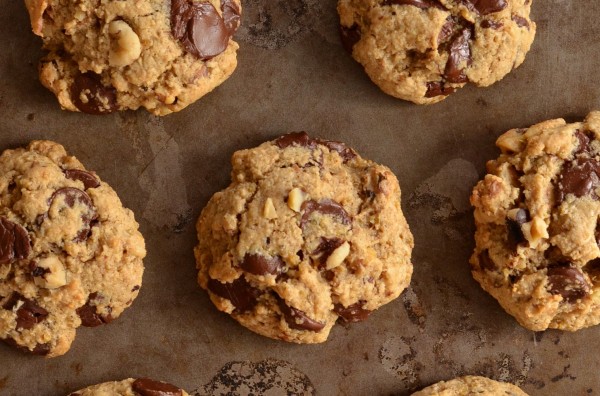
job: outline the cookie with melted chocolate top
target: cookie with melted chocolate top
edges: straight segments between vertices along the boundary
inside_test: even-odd
[[[207,290],[213,303],[249,329],[265,336],[295,343],[316,343],[325,341],[336,321],[348,323],[366,320],[371,312],[396,298],[408,286],[412,272],[411,255],[413,239],[400,207],[400,191],[398,181],[390,169],[360,157],[357,152],[343,143],[314,138],[303,132],[285,135],[252,149],[239,151],[233,154],[232,185],[214,195],[202,212],[197,224],[199,243],[195,249],[200,287]]]
[[[522,325],[536,332],[551,328],[573,331],[600,323],[600,278],[597,264],[600,257],[600,112],[591,112],[583,122],[567,123],[561,119],[547,121],[525,129],[513,129],[500,136],[496,143],[502,153],[498,159],[488,162],[488,173],[473,191],[470,201],[475,208],[476,236],[476,248],[471,260],[473,277]]]

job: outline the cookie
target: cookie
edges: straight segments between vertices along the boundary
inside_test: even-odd
[[[600,323],[600,228],[598,221],[600,214],[600,112],[591,112],[583,122],[567,123],[561,119],[547,121],[525,129],[513,129],[500,136],[496,143],[502,153],[498,159],[488,162],[486,176],[474,189],[471,197],[477,230],[475,235],[476,247],[471,259],[473,276],[489,294],[495,297],[506,311],[515,317],[522,326],[535,331],[551,328],[573,331]]]
[[[136,379],[130,378],[120,381],[108,382],[92,386],[86,388],[69,394],[69,396],[157,396],[188,396],[188,394],[182,389],[168,383],[145,378]]]
[[[142,260],[146,254],[144,242],[131,211],[123,207],[115,191],[94,173],[86,170],[76,158],[68,155],[60,144],[48,141],[32,141],[26,149],[5,150],[0,157],[0,339],[25,351],[52,357],[66,353],[75,337],[76,329],[81,326],[93,327],[107,323],[120,316],[136,297],[142,281],[143,265]]]
[[[369,77],[387,94],[419,104],[429,104],[439,102],[469,82],[481,87],[488,86],[500,80],[515,68],[522,64],[535,36],[536,24],[529,18],[532,0],[338,0],[338,11],[340,15],[342,41],[345,47],[364,68]]]
[[[144,107],[153,114],[164,115],[181,110],[214,89],[229,77],[237,66],[236,53],[238,46],[231,38],[240,24],[241,6],[239,0],[148,0],[96,1],[86,0],[65,4],[59,0],[25,0],[34,33],[42,37],[48,54],[40,63],[40,81],[56,95],[63,109],[93,114],[105,114],[115,111]]]
[[[484,377],[476,376],[466,376],[447,381],[442,381],[436,384],[430,386],[422,390],[412,394],[412,396],[528,396],[520,388],[514,385],[507,383],[495,381]]]
[[[311,138],[305,132],[289,134],[251,149],[235,152],[233,156],[232,185],[214,195],[202,212],[197,223],[199,243],[195,249],[199,285],[207,290],[213,303],[250,330],[268,337],[296,343],[317,343],[325,341],[336,321],[351,322],[365,320],[372,311],[393,300],[408,286],[412,273],[411,255],[413,238],[401,210],[399,184],[393,173],[386,167],[360,157],[354,150],[339,142]]]

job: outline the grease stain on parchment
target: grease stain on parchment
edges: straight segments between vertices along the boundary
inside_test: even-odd
[[[402,381],[406,388],[416,388],[420,383],[419,372],[424,367],[422,363],[418,361],[416,351],[412,345],[415,341],[415,337],[404,337],[392,336],[385,340],[379,351],[378,357],[385,371],[397,377]]]
[[[263,395],[267,396],[286,395],[312,395],[316,394],[315,388],[308,377],[288,362],[274,359],[269,359],[257,362],[244,361],[240,362],[236,361],[230,362],[223,366],[211,381],[202,387],[192,392],[191,396],[218,395]]]

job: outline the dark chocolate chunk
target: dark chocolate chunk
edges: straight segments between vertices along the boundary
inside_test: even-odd
[[[579,268],[572,266],[556,266],[547,269],[548,282],[550,289],[550,293],[555,294],[560,294],[566,302],[573,303],[589,294],[590,288],[587,281]]]
[[[524,27],[528,29],[529,29],[529,22],[524,18],[518,15],[513,14],[511,18],[517,25],[518,26],[523,28]]]
[[[468,79],[464,71],[465,66],[469,66],[472,62],[470,45],[470,41],[472,34],[471,29],[465,28],[453,41],[449,48],[449,55],[444,74],[445,79],[449,82],[454,83],[464,83],[468,81]]]
[[[179,396],[183,395],[182,389],[168,383],[157,381],[151,379],[145,378],[141,378],[135,380],[132,384],[132,390],[142,396]]]
[[[501,11],[506,8],[508,4],[506,0],[462,0],[462,2],[466,4],[468,8],[477,12],[480,14],[485,15]]]
[[[438,1],[434,0],[385,0],[381,5],[409,5],[417,7],[421,9],[427,9],[432,7],[444,10],[445,9]]]
[[[451,38],[454,32],[454,29],[456,25],[456,22],[452,16],[449,16],[446,20],[446,21],[442,27],[438,36],[438,45],[447,41]]]
[[[319,261],[322,265],[326,262],[328,258],[332,253],[332,252],[344,243],[343,239],[337,238],[326,238],[322,237],[320,243],[317,248],[312,254],[319,257]]]
[[[99,294],[95,292],[90,294],[86,303],[82,306],[76,310],[76,311],[80,318],[83,326],[88,327],[95,327],[103,324],[110,323],[113,319],[111,315],[103,316],[97,312],[96,305],[92,303],[99,298]]]
[[[356,152],[351,148],[347,147],[344,143],[336,141],[324,140],[320,139],[316,139],[317,143],[325,146],[331,151],[335,151],[339,154],[342,159],[344,163],[356,157]]]
[[[559,204],[565,199],[568,194],[572,194],[576,197],[582,197],[588,195],[595,199],[599,199],[594,190],[600,186],[600,162],[594,159],[584,158],[579,158],[574,161],[564,164],[562,171],[559,175],[556,182],[556,199]]]
[[[480,25],[482,28],[486,29],[490,28],[489,29],[497,30],[503,27],[503,23],[499,21],[489,20],[483,20]]]
[[[488,250],[485,250],[479,254],[479,265],[481,269],[489,271],[495,271],[497,268],[495,264],[491,258]]]
[[[363,308],[365,301],[360,301],[345,308],[342,304],[334,304],[334,312],[339,315],[339,320],[347,323],[365,321],[372,312]]]
[[[230,36],[230,29],[226,26],[225,22],[213,5],[209,2],[198,2],[190,0],[171,0],[171,29],[173,36],[181,42],[186,51],[203,60],[208,60],[222,53],[228,47]]]
[[[65,175],[68,179],[77,180],[81,181],[84,185],[85,189],[100,187],[100,183],[97,177],[91,172],[75,169],[69,169],[64,171]]]
[[[515,219],[506,218],[507,232],[507,236],[508,242],[512,250],[516,250],[517,245],[526,242],[521,226],[525,223],[529,221],[529,214],[527,210],[523,209],[519,209],[516,213]]]
[[[347,225],[351,223],[351,218],[344,208],[338,203],[332,200],[326,199],[318,202],[313,200],[304,201],[301,207],[301,211],[303,212],[300,223],[301,229],[305,226],[313,212],[319,212],[325,215],[330,215],[335,217],[343,223]]]
[[[290,146],[296,146],[314,148],[317,143],[305,132],[294,132],[282,136],[275,140],[275,144],[280,148],[286,148]]]
[[[256,275],[266,275],[268,274],[277,275],[282,272],[285,264],[280,256],[277,256],[270,258],[260,254],[251,254],[247,253],[240,265],[243,270]]]
[[[590,149],[589,145],[592,139],[592,138],[585,133],[579,130],[578,129],[575,133],[575,135],[579,142],[578,146],[575,152],[577,154],[585,153],[589,153]]]
[[[97,219],[97,213],[92,201],[88,194],[83,191],[76,188],[66,187],[58,190],[51,196],[50,205],[60,196],[64,196],[64,201],[68,208],[73,208],[77,204],[81,204],[87,207],[87,211],[83,212],[81,217],[83,225],[81,230],[77,234],[73,240],[75,242],[83,242],[89,237],[91,230],[91,223]]]
[[[361,34],[359,26],[354,24],[350,27],[340,26],[340,35],[343,46],[345,50],[352,54],[354,45],[361,39]]]
[[[4,217],[0,217],[0,265],[9,263],[16,259],[24,259],[29,256],[31,249],[31,245],[28,233],[26,229],[20,225],[11,221]]]
[[[302,330],[306,330],[310,331],[317,332],[321,330],[325,327],[325,324],[314,320],[308,317],[305,312],[302,311],[293,307],[288,306],[282,298],[278,298],[278,304],[281,311],[289,327],[293,329]]]
[[[4,309],[9,310],[13,310],[20,302],[20,305],[16,312],[16,329],[31,329],[36,324],[44,320],[49,314],[47,310],[41,307],[31,300],[26,298],[19,293],[13,292],[3,306]]]
[[[257,303],[257,299],[262,293],[260,290],[252,286],[242,277],[241,277],[230,283],[222,283],[218,280],[210,279],[208,283],[208,289],[213,293],[220,297],[230,300],[237,310],[241,312],[252,310]]]
[[[239,5],[235,1],[231,0],[221,0],[221,7],[223,14],[224,23],[228,31],[229,36],[233,36],[239,27],[241,22],[241,11]]]
[[[427,82],[427,91],[425,97],[432,98],[430,97],[445,96],[449,95],[454,92],[455,92],[455,88],[450,86],[446,86],[444,82]]]
[[[72,100],[74,104],[80,111],[88,114],[99,115],[107,114],[118,110],[116,90],[111,86],[104,86],[101,81],[101,76],[92,72],[87,72],[76,76],[70,91]]]

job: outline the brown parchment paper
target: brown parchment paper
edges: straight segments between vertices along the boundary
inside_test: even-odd
[[[473,222],[467,196],[484,170],[485,161],[498,155],[493,141],[506,130],[557,117],[578,120],[600,104],[600,1],[534,0],[533,16],[538,24],[537,38],[523,66],[489,89],[467,87],[440,104],[422,107],[388,97],[373,84],[339,44],[336,0],[244,0],[243,25],[236,37],[240,43],[239,66],[232,78],[212,93],[180,113],[161,118],[139,111],[98,117],[61,111],[53,96],[38,83],[37,70],[41,41],[31,33],[25,6],[21,0],[0,0],[0,150],[26,144],[31,139],[56,139],[116,189],[126,206],[134,210],[149,247],[143,286],[135,304],[112,324],[93,329],[81,328],[69,354],[52,359],[29,356],[0,344],[0,395],[62,395],[88,385],[121,378],[146,376],[169,381],[195,394],[233,394],[406,395],[426,385],[468,373],[516,383],[531,395],[596,395],[600,393],[600,326],[573,333],[554,331],[534,333],[524,329],[473,281],[467,261],[473,246]],[[397,300],[374,313],[368,321],[347,327],[337,326],[327,343],[307,346],[290,345],[253,334],[216,309],[196,283],[192,249],[196,242],[194,222],[211,195],[229,184],[230,156],[234,150],[251,147],[285,132],[299,130],[348,143],[366,157],[390,166],[401,180],[404,210],[416,240],[413,258],[415,269],[411,287]]]

